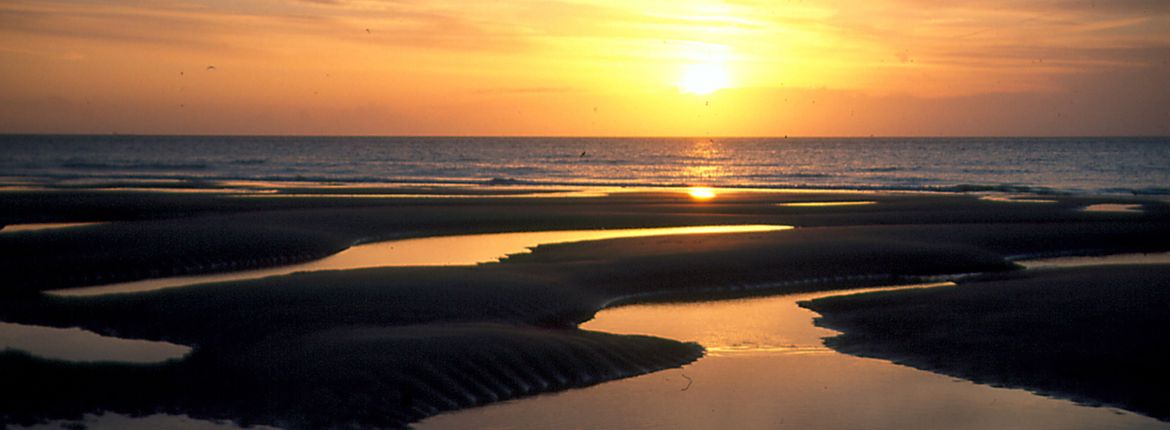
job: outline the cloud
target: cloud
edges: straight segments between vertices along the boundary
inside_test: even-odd
[[[509,126],[514,133],[536,126],[546,133],[581,123],[579,119],[550,122],[557,109],[584,115],[613,95],[605,112],[618,112],[617,101],[631,107],[621,130],[588,129],[591,134],[638,133],[639,128],[657,127],[655,133],[675,134],[664,120],[653,123],[655,112],[665,117],[676,107],[644,93],[670,91],[681,65],[698,61],[725,61],[741,87],[779,97],[752,99],[774,108],[793,87],[826,88],[827,93],[797,112],[762,109],[761,123],[735,130],[784,130],[767,126],[778,117],[799,119],[819,134],[833,134],[833,129],[904,133],[918,117],[931,132],[986,130],[1110,130],[1100,118],[1145,131],[1154,121],[1145,111],[1160,112],[1156,88],[1170,88],[1170,3],[1163,0],[1089,0],[953,2],[918,0],[838,0],[831,2],[556,0],[241,0],[120,2],[61,0],[0,2],[0,53],[6,65],[0,91],[39,99],[67,87],[71,94],[118,95],[101,114],[129,130],[137,117],[116,112],[144,113],[183,102],[191,113],[195,93],[216,101],[220,111],[272,118],[262,130],[278,130],[294,107],[304,104],[328,98],[331,107],[395,102],[412,108],[384,111],[369,109],[327,115],[335,133],[345,133],[345,123],[369,132],[396,132],[379,124],[425,124],[453,128],[451,116],[459,116],[458,132]],[[1063,109],[1062,103],[1075,105],[1081,124],[1038,113]],[[854,103],[853,113],[881,117],[859,127],[861,117],[830,108]],[[192,76],[190,70],[215,63],[223,73]],[[1129,115],[1090,112],[1091,101]],[[51,124],[61,116],[45,108],[38,124]],[[428,111],[417,106],[423,102],[445,104]],[[222,114],[198,127],[229,121]],[[232,119],[230,131],[248,125]]]
[[[472,91],[477,94],[557,94],[573,92],[578,90],[572,87],[558,86],[553,87],[503,87],[483,89]]]
[[[107,5],[80,7],[71,3],[49,2],[33,4],[18,2],[0,5],[0,21],[5,31],[38,38],[57,39],[70,39],[91,43],[111,43],[121,45],[145,44],[168,48],[211,51],[229,51],[241,49],[246,47],[234,44],[226,37],[234,23],[218,15],[200,11],[184,10],[165,7],[151,8],[112,6]]]
[[[297,4],[310,5],[308,9],[293,7],[270,9],[250,7],[190,7],[183,3],[163,1],[140,5],[78,5],[72,2],[9,3],[0,5],[0,19],[5,31],[47,38],[66,38],[127,44],[146,44],[178,48],[229,51],[237,50],[250,51],[262,49],[273,37],[314,39],[337,44],[370,44],[421,49],[494,50],[521,49],[524,45],[523,36],[507,26],[492,26],[489,20],[481,20],[469,15],[396,2],[380,2],[375,14],[363,7],[360,14],[347,7],[351,2],[336,0],[297,0]],[[315,13],[335,9],[333,13]]]

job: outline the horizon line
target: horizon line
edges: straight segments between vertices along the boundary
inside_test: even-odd
[[[176,137],[274,137],[333,138],[508,138],[531,139],[733,139],[737,140],[742,139],[933,139],[946,138],[961,139],[986,138],[1170,138],[1170,134],[1164,134],[1068,135],[1053,134],[1049,135],[1016,135],[1000,134],[978,135],[705,135],[569,135],[505,134],[324,134],[214,133],[192,133],[188,134],[168,133],[123,133],[109,132],[105,133],[65,132],[58,133],[22,132],[0,132],[0,136],[8,137],[19,136],[73,136]]]

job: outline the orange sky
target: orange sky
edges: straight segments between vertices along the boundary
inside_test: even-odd
[[[230,134],[649,135],[1079,135],[1170,134],[1170,2],[1163,0],[1090,0],[953,2],[920,0],[671,1],[599,0],[561,1],[384,0],[36,1],[0,1],[0,132]]]

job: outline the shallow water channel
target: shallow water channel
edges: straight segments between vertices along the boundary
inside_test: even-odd
[[[1170,424],[1112,408],[1080,406],[1069,401],[1042,397],[1023,390],[991,387],[873,359],[860,358],[837,353],[824,347],[821,339],[837,332],[813,326],[814,313],[796,304],[816,297],[848,293],[840,291],[699,303],[628,306],[602,311],[582,329],[625,334],[645,334],[680,340],[696,341],[708,348],[708,355],[690,365],[586,388],[513,401],[436,416],[417,424],[417,429],[537,429],[560,428],[595,429],[709,429],[720,428],[755,429],[799,428],[824,429],[891,429],[914,428],[977,429],[1139,429],[1170,428]]]
[[[649,335],[699,343],[707,348],[707,356],[687,366],[583,388],[443,414],[416,424],[418,429],[546,429],[550,428],[617,429],[644,428],[683,429],[739,428],[744,429],[809,428],[824,429],[899,428],[996,429],[1170,429],[1170,424],[1112,408],[1081,406],[1069,401],[1038,396],[1023,390],[996,388],[876,360],[839,354],[823,346],[822,339],[836,333],[813,325],[816,314],[798,306],[797,302],[823,296],[862,292],[866,289],[695,303],[627,306],[604,310],[581,328],[602,332]],[[722,226],[716,227],[548,232],[479,235],[405,240],[357,246],[335,256],[307,264],[247,273],[196,277],[198,281],[230,280],[218,277],[246,275],[243,279],[302,271],[364,267],[472,264],[519,252],[537,244],[663,234],[706,233],[782,230],[785,226]],[[82,420],[93,428],[168,427],[210,428],[231,425],[160,415],[136,419],[108,413]],[[102,287],[79,292],[94,294],[139,291],[135,289],[111,291]],[[172,351],[144,362],[169,359],[186,351]],[[55,356],[59,359],[89,361],[95,357]],[[451,250],[466,250],[466,254],[451,254]],[[470,241],[491,246],[472,247]],[[111,361],[136,361],[122,357]]]
[[[431,237],[367,243],[355,246],[326,258],[306,263],[262,269],[190,276],[161,278],[98,286],[53,290],[46,293],[59,296],[89,296],[150,291],[206,283],[247,280],[301,272],[332,270],[344,270],[379,267],[468,265],[496,261],[508,255],[529,252],[532,247],[547,244],[621,238],[689,234],[740,233],[788,230],[794,227],[779,225],[713,225],[705,226],[623,229],[570,230],[481,234]]]

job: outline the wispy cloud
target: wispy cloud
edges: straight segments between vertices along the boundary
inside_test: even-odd
[[[529,94],[539,95],[546,94],[556,94],[567,93],[577,91],[575,88],[562,86],[558,87],[508,87],[488,88],[472,91],[477,94],[498,94],[511,95],[520,94],[518,95]]]
[[[379,124],[447,124],[456,116],[467,131],[513,120],[524,127],[579,123],[579,117],[554,118],[561,102],[566,116],[605,102],[628,106],[629,127],[663,124],[688,125],[672,111],[679,71],[689,63],[708,62],[725,65],[736,88],[779,96],[787,90],[824,88],[881,105],[890,99],[916,106],[936,105],[921,100],[984,100],[965,104],[969,110],[987,109],[996,102],[1030,95],[1053,105],[1073,99],[1060,95],[1106,86],[1137,101],[1144,86],[1170,87],[1170,2],[1163,0],[994,0],[979,2],[916,0],[812,0],[779,2],[763,0],[205,0],[157,0],[138,2],[63,0],[10,0],[0,2],[0,93],[14,95],[7,100],[46,100],[51,94],[103,97],[132,112],[160,112],[157,106],[194,106],[191,96],[240,115],[288,119],[293,105],[302,112],[328,105],[332,121],[376,128]],[[411,108],[349,111],[348,106],[379,106],[394,102]],[[539,112],[520,119],[500,119],[505,110]],[[215,63],[221,72],[191,77],[191,72]],[[753,99],[752,105],[788,109],[781,103]],[[419,100],[441,106],[420,110]],[[51,122],[54,114],[45,106],[44,122]]]

